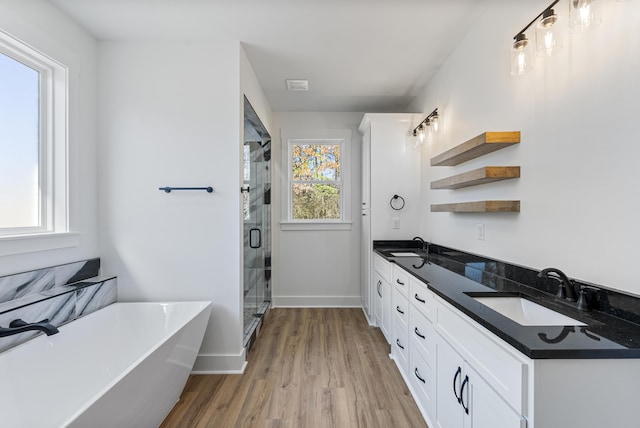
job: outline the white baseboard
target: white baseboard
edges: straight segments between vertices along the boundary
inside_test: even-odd
[[[362,308],[363,313],[367,322],[369,326],[373,327],[377,327],[377,322],[376,324],[375,319],[370,319],[366,312],[364,308]]]
[[[278,307],[283,308],[292,307],[290,308],[319,307],[339,307],[358,308],[362,306],[360,296],[272,296],[272,307],[276,308]]]
[[[247,363],[245,349],[238,355],[203,354],[199,354],[197,358],[191,373],[194,374],[242,374],[244,371]]]

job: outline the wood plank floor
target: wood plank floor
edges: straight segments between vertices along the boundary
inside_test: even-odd
[[[278,308],[271,310],[260,335],[249,355],[247,367],[243,375],[191,375],[180,400],[162,424],[160,428],[187,427],[259,427],[270,428],[379,427],[384,428],[427,427],[393,360],[388,358],[389,348],[379,329],[368,326],[360,308],[304,308],[298,309]]]

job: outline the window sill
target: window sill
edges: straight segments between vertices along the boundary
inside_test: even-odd
[[[0,256],[7,256],[42,251],[73,247],[78,246],[80,239],[80,233],[59,233],[39,234],[15,236],[8,236],[0,237]]]
[[[280,229],[283,231],[311,231],[316,230],[320,231],[333,230],[351,230],[352,226],[352,222],[314,222],[312,221],[306,222],[284,221],[280,223]]]

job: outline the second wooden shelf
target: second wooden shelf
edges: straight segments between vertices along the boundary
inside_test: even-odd
[[[478,185],[498,181],[516,178],[520,177],[520,166],[487,166],[453,176],[431,182],[431,189],[456,189]]]

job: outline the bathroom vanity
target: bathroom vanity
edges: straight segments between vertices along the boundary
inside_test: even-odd
[[[391,355],[430,427],[516,428],[638,426],[634,386],[640,383],[640,326],[635,321],[633,308],[640,302],[633,297],[587,285],[590,311],[579,311],[575,304],[560,301],[553,293],[557,281],[538,278],[535,271],[432,244],[427,253],[419,248],[403,248],[384,241],[374,244],[374,264],[378,269],[391,271],[390,339]],[[401,256],[401,251],[414,252],[415,256]]]

